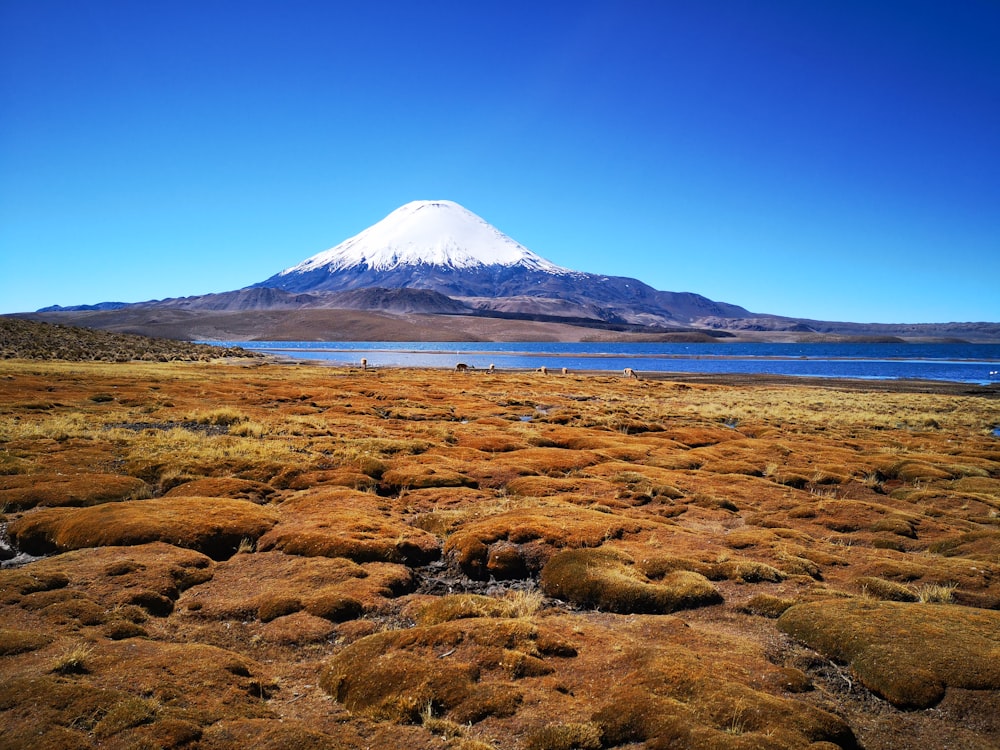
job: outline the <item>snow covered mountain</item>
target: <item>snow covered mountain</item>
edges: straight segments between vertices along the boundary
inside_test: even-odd
[[[370,228],[255,285],[295,293],[337,292],[370,288],[430,290],[455,298],[478,310],[507,312],[518,311],[645,325],[686,325],[706,316],[741,317],[748,315],[745,309],[689,293],[660,292],[635,279],[582,273],[563,268],[537,255],[455,202],[441,200],[415,201],[402,206]]]
[[[413,201],[395,210],[382,220],[357,235],[278,274],[282,277],[322,270],[331,273],[362,266],[374,271],[385,272],[406,266],[435,265],[459,269],[470,269],[487,266],[519,267],[558,274],[568,272],[527,249],[460,205],[451,201]]]

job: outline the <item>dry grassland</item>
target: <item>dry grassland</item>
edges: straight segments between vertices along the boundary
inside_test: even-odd
[[[1000,735],[1000,440],[991,432],[1000,421],[997,394],[890,392],[798,384],[718,385],[583,375],[344,369],[273,364],[69,363],[0,361],[0,522],[13,548],[40,559],[0,571],[0,748],[415,748],[562,750],[585,748],[803,749],[928,747],[997,748]]]

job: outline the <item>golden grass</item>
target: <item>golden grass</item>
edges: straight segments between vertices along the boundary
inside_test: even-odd
[[[88,664],[95,647],[89,644],[79,644],[68,649],[57,656],[54,660],[51,667],[51,671],[63,674],[81,674],[89,671]]]
[[[971,686],[975,661],[961,642],[935,638],[940,627],[992,654],[990,611],[1000,606],[1000,445],[987,429],[996,422],[996,399],[963,394],[847,391],[799,385],[711,386],[590,375],[565,379],[384,369],[375,372],[322,367],[0,361],[0,504],[13,542],[51,556],[23,568],[0,571],[0,639],[11,687],[0,686],[0,710],[13,743],[41,735],[50,746],[260,745],[427,747],[574,747],[618,745],[805,748],[816,744],[888,746],[892,741],[863,701],[844,700],[828,666],[776,632],[776,621],[794,637],[854,666],[866,684],[901,701],[933,701],[947,685]],[[963,727],[947,712],[898,718],[914,741],[934,747],[958,731],[973,747],[986,710],[969,705]],[[879,666],[894,637],[921,658],[952,650],[963,669],[925,679],[905,655],[890,654],[909,681],[885,676]],[[80,643],[94,646],[80,661],[87,675],[47,671]],[[985,681],[985,706],[1000,693]],[[847,654],[847,644],[865,641],[871,647]],[[85,680],[91,697],[70,689]]]

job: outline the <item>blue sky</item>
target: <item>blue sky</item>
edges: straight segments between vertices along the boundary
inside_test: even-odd
[[[231,290],[257,282],[364,229],[410,199],[449,199],[459,202],[535,252],[576,270],[636,277],[662,290],[691,291],[763,312],[830,320],[894,322],[1000,321],[1000,3],[990,0],[704,0],[351,2],[179,0],[0,0],[0,313],[110,300],[133,301]]]

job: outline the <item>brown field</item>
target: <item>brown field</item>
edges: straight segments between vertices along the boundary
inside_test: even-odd
[[[41,362],[0,360],[0,519],[6,540],[39,560],[0,571],[0,748],[423,748],[557,750],[610,748],[783,749],[997,748],[1000,735],[1000,439],[991,432],[1000,421],[997,389],[772,381],[720,383],[624,379],[607,375],[368,370],[274,364]]]

